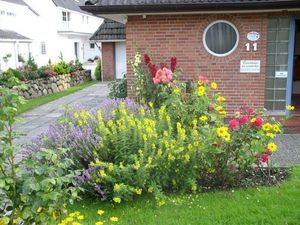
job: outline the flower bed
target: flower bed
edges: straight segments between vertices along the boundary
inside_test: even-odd
[[[19,92],[21,96],[22,96],[27,99],[37,98],[38,97],[62,91],[87,81],[91,81],[91,71],[83,71],[85,70],[78,72],[78,75],[74,76],[70,74],[59,75],[51,77],[41,78],[33,80],[24,81],[25,84],[28,85],[28,88]]]

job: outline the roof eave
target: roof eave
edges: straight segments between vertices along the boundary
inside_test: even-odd
[[[103,6],[93,5],[79,6],[83,10],[95,14],[129,14],[152,13],[168,13],[175,12],[179,13],[181,12],[218,11],[231,11],[252,10],[260,11],[269,10],[285,10],[299,8],[300,6],[300,1],[295,2],[281,1],[283,2],[271,3],[266,2],[258,3],[225,3],[221,4],[217,3],[197,4],[170,4],[148,5],[115,5]]]

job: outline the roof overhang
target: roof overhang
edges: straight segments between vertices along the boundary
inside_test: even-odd
[[[68,35],[81,36],[85,36],[89,37],[93,34],[91,33],[86,33],[74,31],[58,31],[58,34],[64,35]]]
[[[0,42],[8,42],[17,43],[15,42],[22,43],[30,43],[33,41],[29,39],[1,39],[0,37]]]
[[[300,1],[291,1],[284,0],[280,1],[263,1],[259,2],[255,1],[251,2],[236,3],[232,2],[212,3],[210,2],[198,4],[196,3],[172,4],[152,4],[124,5],[117,5],[112,4],[108,5],[92,5],[80,6],[81,9],[88,12],[99,15],[112,14],[123,14],[127,15],[146,14],[156,14],[160,13],[164,14],[169,13],[178,13],[176,14],[191,12],[223,12],[246,11],[253,10],[257,12],[259,11],[270,10],[281,11],[292,10],[300,7]]]

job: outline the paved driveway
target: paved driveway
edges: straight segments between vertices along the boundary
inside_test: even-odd
[[[32,110],[24,113],[19,116],[25,120],[21,123],[15,125],[16,130],[26,134],[26,135],[19,138],[15,143],[22,144],[28,143],[31,139],[35,137],[47,129],[49,125],[55,122],[57,118],[63,115],[64,109],[66,105],[74,106],[78,104],[83,106],[88,109],[91,109],[99,105],[102,101],[106,99],[109,92],[109,90],[106,83],[98,83],[86,88],[82,90],[43,105]]]

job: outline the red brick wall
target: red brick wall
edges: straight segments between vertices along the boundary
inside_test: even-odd
[[[113,42],[103,42],[102,45],[102,62],[103,80],[106,81],[115,80],[115,43]]]
[[[232,111],[246,105],[256,107],[264,107],[265,74],[267,27],[267,15],[263,14],[234,14],[232,15],[180,15],[158,16],[148,16],[144,19],[140,16],[129,16],[126,26],[127,48],[127,59],[133,59],[135,49],[139,48],[143,54],[145,49],[150,52],[156,62],[168,62],[170,56],[177,56],[178,65],[183,71],[181,79],[184,80],[194,79],[199,75],[207,76],[218,83],[219,89],[228,100],[228,110]],[[202,42],[203,32],[208,25],[215,20],[227,20],[235,25],[239,32],[240,40],[237,48],[231,55],[224,57],[217,57],[208,53],[204,47]],[[249,60],[261,60],[261,74],[250,74],[240,73],[240,59]],[[257,41],[258,45],[258,51],[254,52],[253,51],[247,52],[245,46],[248,41],[246,37],[249,31],[256,31],[261,34],[261,38]],[[128,87],[129,95],[133,97],[132,86],[132,70],[130,65],[128,65]]]

